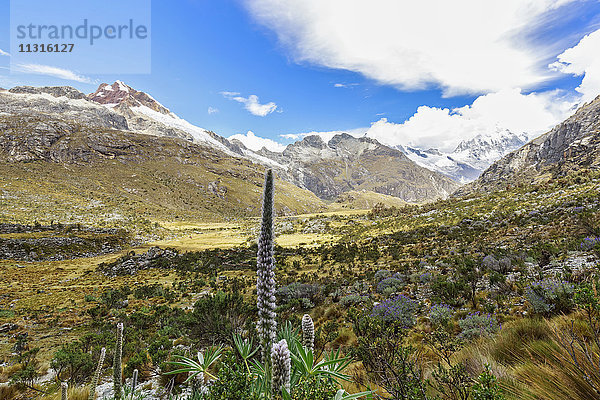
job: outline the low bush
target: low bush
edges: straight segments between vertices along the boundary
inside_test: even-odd
[[[399,291],[403,289],[404,285],[404,281],[395,275],[384,279],[379,282],[377,286],[377,292],[381,294],[388,295],[392,294]]]
[[[430,309],[428,317],[433,326],[440,327],[447,327],[450,321],[454,315],[454,311],[452,307],[444,304],[437,305],[433,305]]]
[[[549,315],[569,312],[573,307],[573,297],[575,289],[573,284],[563,281],[559,281],[552,279],[544,279],[544,280],[531,283],[525,290],[526,297],[534,313],[542,315]]]
[[[371,317],[388,322],[392,322],[396,323],[400,326],[407,328],[414,326],[416,319],[416,313],[419,307],[419,303],[403,295],[398,296],[382,302],[374,306],[371,313]]]
[[[369,295],[364,295],[353,294],[342,297],[339,302],[341,306],[345,308],[349,308],[353,306],[357,306],[366,302],[369,300]]]
[[[462,339],[470,340],[484,336],[491,336],[499,331],[500,327],[495,317],[489,314],[482,314],[478,312],[474,312],[469,314],[458,322],[459,325],[462,330],[461,334],[458,336]]]

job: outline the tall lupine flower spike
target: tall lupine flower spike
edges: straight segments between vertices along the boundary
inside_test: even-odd
[[[273,393],[280,393],[282,388],[285,388],[289,393],[290,389],[291,359],[291,357],[286,340],[282,338],[282,340],[274,344],[271,351],[272,373],[272,389]]]
[[[62,382],[61,385],[61,400],[68,400],[68,386],[67,382]]]
[[[132,397],[137,385],[138,375],[138,370],[136,369],[134,369],[132,378],[131,389]]]
[[[305,348],[312,351],[314,348],[314,339],[315,333],[313,320],[309,314],[305,314],[302,319],[302,324],[301,322],[302,330],[302,343]]]
[[[269,363],[270,350],[276,336],[276,330],[277,326],[276,321],[275,305],[274,241],[274,230],[273,226],[274,210],[274,180],[272,170],[268,169],[265,175],[265,180],[263,197],[261,230],[258,240],[257,267],[257,297],[258,319],[257,327],[258,333],[261,342],[263,362]]]
[[[119,400],[121,398],[122,384],[122,356],[123,334],[123,323],[117,323],[117,340],[115,350],[113,366],[114,392],[114,396],[115,400]]]
[[[94,400],[95,399],[95,395],[96,389],[104,362],[106,353],[106,349],[103,347],[100,352],[100,356],[96,371],[95,372],[92,379],[89,390],[89,395],[88,399],[90,400]]]

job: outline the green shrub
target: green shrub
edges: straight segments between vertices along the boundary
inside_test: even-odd
[[[503,392],[498,383],[496,377],[491,372],[489,365],[485,365],[485,370],[478,376],[477,383],[473,386],[472,391],[472,396],[473,400],[504,400],[505,398]]]
[[[560,281],[552,279],[546,279],[529,284],[525,291],[526,297],[534,313],[542,315],[549,315],[569,312],[573,307],[573,297],[575,290],[574,285],[564,281]]]
[[[64,345],[55,352],[50,364],[51,368],[55,370],[58,378],[62,381],[68,381],[74,383],[83,383],[92,375],[95,365],[92,359],[92,355],[83,350],[80,342],[71,342]]]
[[[489,314],[481,314],[478,312],[468,314],[465,318],[458,321],[459,326],[462,330],[460,338],[469,340],[484,336],[491,336],[500,330],[500,326],[495,318]]]
[[[252,379],[236,362],[228,362],[222,364],[217,376],[218,380],[214,381],[209,387],[207,393],[200,397],[202,400],[227,400],[231,399],[242,400],[256,400],[259,398],[252,393]]]
[[[339,302],[342,307],[347,308],[361,304],[367,302],[369,299],[369,295],[364,295],[353,294],[342,297]]]
[[[330,380],[322,377],[312,376],[306,379],[302,379],[295,385],[291,396],[293,400],[331,400],[339,388]]]
[[[231,343],[233,333],[238,333],[242,331],[252,329],[249,325],[256,314],[256,310],[255,306],[246,303],[242,295],[236,292],[232,293],[226,293],[219,291],[214,295],[205,297],[199,300],[195,303],[193,312],[187,316],[188,320],[190,338],[199,340],[201,344],[209,345],[215,343]]]
[[[442,304],[437,305],[433,305],[429,312],[429,319],[433,326],[437,326],[446,327],[454,315],[454,310],[449,306]]]

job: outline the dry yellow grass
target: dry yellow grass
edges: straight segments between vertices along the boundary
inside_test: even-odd
[[[150,243],[150,245],[162,247],[171,247],[181,251],[195,251],[219,248],[230,248],[244,244],[247,240],[248,236],[240,233],[239,231],[233,231],[225,230],[223,231],[218,231],[202,233],[193,233],[176,239],[168,240],[163,240]]]
[[[295,233],[291,234],[285,234],[278,236],[276,240],[277,244],[283,247],[310,246],[316,246],[320,245],[324,243],[330,243],[336,241],[337,237],[333,235],[329,234],[312,234]]]
[[[85,312],[96,303],[87,303],[84,296],[89,295],[98,298],[103,291],[109,288],[116,288],[125,285],[132,287],[141,284],[161,283],[170,285],[176,278],[175,272],[154,269],[141,271],[134,276],[124,276],[109,278],[96,271],[98,264],[112,261],[126,252],[121,252],[116,254],[84,259],[48,262],[22,262],[0,261],[0,270],[4,271],[0,276],[0,309],[14,311],[15,315],[2,321],[17,323],[29,336],[30,342],[41,348],[38,358],[43,361],[43,366],[47,367],[54,351],[62,344],[81,336],[80,326],[90,318]],[[14,338],[6,336],[0,339],[0,354],[10,354],[14,343]],[[26,322],[34,317],[35,323]]]

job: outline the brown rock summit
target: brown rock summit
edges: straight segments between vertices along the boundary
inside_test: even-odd
[[[144,92],[138,91],[132,88],[121,81],[118,80],[111,85],[104,83],[102,83],[94,93],[87,95],[88,99],[94,102],[106,105],[111,105],[118,106],[122,104],[132,107],[145,106],[162,114],[169,114],[170,110],[165,107],[157,101],[151,96]]]

